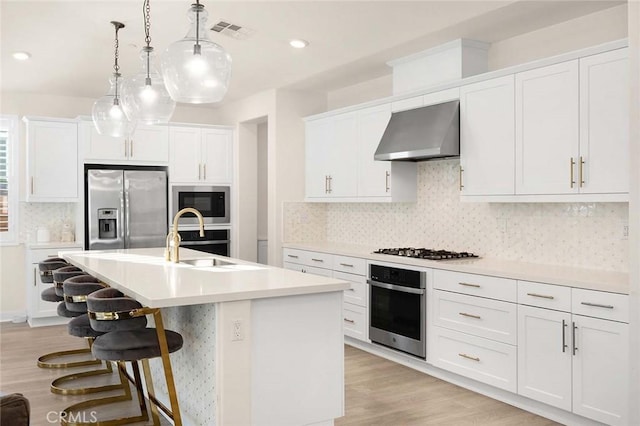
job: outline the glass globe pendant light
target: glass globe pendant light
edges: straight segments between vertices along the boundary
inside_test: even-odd
[[[178,102],[191,103],[212,103],[221,101],[227,92],[231,74],[231,56],[219,45],[209,40],[207,31],[207,18],[208,14],[198,0],[188,11],[191,27],[184,39],[175,42],[166,49],[161,58],[161,64],[164,81],[172,99]]]
[[[134,125],[128,118],[123,109],[119,92],[121,81],[121,74],[119,73],[118,56],[118,50],[119,46],[118,37],[118,31],[126,25],[115,21],[111,21],[115,28],[115,41],[114,72],[109,81],[111,86],[109,92],[94,103],[92,110],[92,116],[94,124],[99,134],[115,137],[119,137],[128,136],[133,129]]]
[[[140,72],[125,80],[122,90],[124,110],[129,119],[149,124],[164,124],[168,123],[174,111],[176,103],[170,96],[166,88],[162,77],[154,64],[154,49],[151,45],[150,28],[150,5],[149,0],[145,0],[143,8],[145,27],[145,38],[146,46],[142,48],[140,57],[142,61],[142,68]]]

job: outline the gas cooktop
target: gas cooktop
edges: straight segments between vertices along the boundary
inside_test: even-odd
[[[442,250],[437,250],[422,248],[385,248],[374,251],[375,254],[383,254],[400,256],[432,260],[445,260],[454,259],[473,258],[477,258],[478,256],[472,253],[466,252],[457,252]]]

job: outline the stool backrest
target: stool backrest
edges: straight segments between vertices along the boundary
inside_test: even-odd
[[[87,304],[91,327],[95,330],[100,332],[121,331],[135,330],[145,328],[147,324],[147,320],[145,316],[135,317],[129,317],[129,312],[143,307],[140,303],[117,290],[112,288],[104,288],[90,294],[87,299]]]
[[[64,297],[63,284],[65,280],[74,276],[82,275],[87,274],[81,270],[81,269],[71,265],[54,270],[53,273],[53,280],[55,284],[56,294],[61,297]]]
[[[55,257],[56,258],[49,258],[43,261],[38,263],[42,283],[53,283],[53,271],[55,270],[69,265],[64,259]]]
[[[86,300],[89,294],[95,291],[105,288],[105,285],[96,278],[87,274],[73,276],[64,281],[63,285],[65,306],[68,310],[74,312],[87,312],[87,307]]]

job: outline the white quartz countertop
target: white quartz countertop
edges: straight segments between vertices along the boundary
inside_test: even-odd
[[[81,251],[60,253],[67,261],[149,307],[167,307],[286,296],[339,291],[349,288],[349,284],[344,281],[228,258],[182,248],[180,250],[180,261],[214,258],[232,262],[232,265],[202,267],[181,263],[170,263],[164,259],[164,248],[148,248],[96,251]]]
[[[435,261],[388,255],[373,254],[374,248],[365,246],[336,243],[319,242],[321,243],[283,243],[283,247],[342,255],[363,258],[373,261],[381,261],[399,264],[493,276],[573,287],[617,293],[629,294],[629,278],[627,273],[555,265],[539,264],[534,263],[487,258],[477,258],[457,260]]]

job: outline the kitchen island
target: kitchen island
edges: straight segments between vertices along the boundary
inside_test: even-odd
[[[184,347],[170,356],[184,425],[229,424],[248,425],[331,425],[334,419],[344,414],[344,385],[342,307],[343,291],[350,285],[343,281],[182,249],[180,263],[166,262],[163,248],[151,248],[63,253],[66,260],[148,307],[161,308],[165,327],[180,333],[184,339]],[[152,369],[157,394],[164,403],[169,403],[160,360],[152,360]]]

